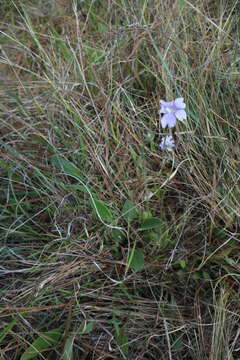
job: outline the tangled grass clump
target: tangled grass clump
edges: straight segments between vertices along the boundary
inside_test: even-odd
[[[2,0],[0,19],[0,185],[0,257],[0,358],[5,360],[58,359],[210,360],[235,360],[239,359],[239,189],[239,46],[238,1],[228,2],[151,0],[127,1],[13,1]],[[161,121],[158,113],[159,99],[177,99],[178,104],[161,101]],[[174,128],[168,136],[163,131],[166,127]],[[176,120],[184,120],[187,112],[187,121],[180,125]]]

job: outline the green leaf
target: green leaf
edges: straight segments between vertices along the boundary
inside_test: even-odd
[[[143,211],[140,216],[141,216],[141,220],[144,221],[147,219],[151,218],[152,217],[152,213],[149,211]]]
[[[0,145],[4,147],[10,154],[20,159],[24,160],[23,156],[13,148],[5,143],[1,141],[0,140]]]
[[[141,271],[144,267],[144,255],[142,251],[142,250],[133,248],[131,252],[129,258],[128,263],[128,267],[134,270],[135,271]]]
[[[117,229],[113,229],[111,235],[111,237],[112,241],[120,243],[124,242],[126,239],[126,235],[123,230]]]
[[[152,217],[147,219],[146,219],[142,225],[138,228],[138,231],[148,230],[162,227],[165,223],[164,221],[158,218]]]
[[[201,278],[201,274],[199,272],[195,272],[195,274],[194,272],[192,276],[194,280],[199,280]]]
[[[111,211],[108,208],[104,202],[100,200],[92,199],[92,201],[94,209],[101,220],[105,222],[112,223],[113,221],[113,215]]]
[[[185,5],[186,5],[185,0],[179,0],[178,5],[180,11],[184,9]]]
[[[116,340],[118,345],[120,349],[123,354],[123,355],[127,356],[128,354],[129,347],[128,343],[128,339],[122,327],[121,330],[120,328],[117,334],[116,332]]]
[[[129,222],[133,221],[138,215],[135,204],[131,201],[130,200],[126,200],[123,206],[122,211],[122,215],[125,220]]]
[[[113,317],[110,321],[110,323],[112,323],[114,327],[116,335],[118,336],[118,335],[120,331],[120,321],[115,315],[114,313],[113,316]]]
[[[207,280],[211,280],[211,277],[208,272],[204,271],[203,272],[203,278]]]
[[[54,155],[51,159],[52,164],[56,166],[56,167],[60,169],[66,174],[72,176],[81,180],[82,181],[83,179],[81,171],[72,163],[69,161],[57,155]]]
[[[86,326],[85,325],[81,332],[81,334],[89,334],[94,328],[94,321],[89,321]]]
[[[236,266],[237,264],[235,260],[231,258],[227,257],[226,256],[225,260],[228,264],[232,266]]]
[[[33,136],[33,138],[34,142],[38,143],[42,145],[44,145],[45,149],[52,151],[53,154],[55,150],[54,146],[51,145],[44,137],[36,135],[37,136]]]
[[[180,259],[179,261],[179,265],[180,265],[182,269],[186,268],[186,261],[184,259]]]
[[[0,335],[0,344],[1,344],[3,340],[11,330],[14,326],[16,324],[16,320],[12,320],[8,325],[1,330]]]
[[[77,331],[77,334],[80,335],[89,334],[94,328],[94,321],[89,321],[87,324],[86,321],[84,321],[84,323],[83,321]]]
[[[107,28],[105,24],[101,23],[98,23],[98,30],[101,34],[102,33],[106,32]]]
[[[72,360],[73,358],[73,348],[74,340],[74,336],[70,336],[70,338],[69,336],[65,343],[63,356],[63,360]]]
[[[21,360],[27,360],[32,359],[40,354],[42,351],[52,347],[56,345],[62,335],[62,328],[56,328],[44,333],[35,340],[34,341],[26,350],[22,355],[20,359]]]

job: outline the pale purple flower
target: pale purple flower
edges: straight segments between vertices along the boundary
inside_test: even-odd
[[[175,141],[174,138],[170,135],[167,136],[163,138],[162,139],[159,145],[159,146],[162,150],[166,150],[170,152],[172,152],[175,145]]]
[[[185,112],[186,104],[182,101],[185,99],[181,98],[178,98],[172,101],[168,102],[161,100],[160,101],[161,107],[159,113],[159,114],[163,114],[162,118],[161,119],[161,124],[163,128],[167,127],[172,128],[176,126],[177,119],[182,121],[187,119],[186,110]]]

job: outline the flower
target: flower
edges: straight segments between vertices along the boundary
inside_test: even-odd
[[[172,152],[175,145],[175,141],[173,137],[171,136],[167,136],[163,138],[160,143],[159,146],[162,150],[166,150],[170,152]]]
[[[172,101],[168,102],[161,100],[160,101],[161,107],[159,113],[160,114],[164,114],[161,119],[161,124],[163,128],[167,127],[171,128],[176,126],[177,119],[182,121],[187,119],[186,111],[184,110],[186,106],[187,105],[183,102],[184,98],[178,98]]]

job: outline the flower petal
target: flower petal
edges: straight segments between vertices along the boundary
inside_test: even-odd
[[[162,150],[166,150],[172,152],[173,150],[174,145],[175,147],[175,142],[173,137],[171,136],[167,136],[163,138],[162,139],[159,145],[159,146]]]
[[[162,106],[159,111],[159,114],[163,114],[167,113],[167,111],[165,107],[163,106]]]
[[[180,109],[184,109],[186,108],[186,104],[184,103],[184,99],[182,98],[178,98],[176,99],[175,99],[174,103],[177,108]]]
[[[186,120],[187,118],[186,111],[184,110],[178,110],[173,114],[175,115],[177,119],[183,121],[181,120]]]
[[[168,102],[161,100],[160,99],[160,104],[164,107],[170,107],[170,109],[173,105],[174,107],[174,101],[170,101]]]
[[[176,124],[176,116],[175,118],[174,114],[164,114],[162,118],[161,119],[161,124],[163,128],[166,128],[168,126],[170,128],[174,127]]]
[[[163,106],[166,106],[167,104],[167,102],[163,100],[160,100],[160,104]]]

